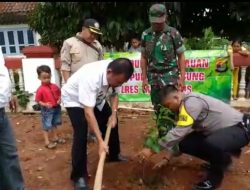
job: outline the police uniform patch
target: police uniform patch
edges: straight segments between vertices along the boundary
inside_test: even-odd
[[[178,118],[177,125],[181,127],[186,127],[192,125],[194,122],[193,117],[192,119],[192,115],[191,117],[186,110],[185,106],[183,105],[181,105],[181,106]]]

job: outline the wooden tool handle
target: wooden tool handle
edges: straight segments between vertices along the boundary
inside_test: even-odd
[[[100,157],[97,170],[95,178],[94,187],[94,189],[92,190],[101,190],[102,185],[103,171],[104,164],[106,156],[106,152],[104,151],[103,151]],[[104,142],[107,144],[108,144],[111,130],[111,126],[110,124],[107,128],[105,136],[105,138]]]

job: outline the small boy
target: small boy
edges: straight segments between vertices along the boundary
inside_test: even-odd
[[[131,39],[131,47],[129,48],[129,52],[141,52],[141,43],[139,39],[140,38],[134,37]]]
[[[52,149],[56,147],[57,143],[61,144],[65,144],[65,139],[58,137],[57,132],[57,125],[61,125],[61,110],[60,101],[61,92],[59,87],[55,84],[51,83],[51,71],[49,66],[45,65],[42,65],[37,68],[37,72],[39,80],[41,80],[41,86],[37,89],[36,93],[36,97],[35,99],[37,103],[41,106],[41,111],[42,121],[43,131],[45,143],[45,147],[49,149]],[[50,143],[49,137],[49,133],[51,132],[53,136],[53,139]]]

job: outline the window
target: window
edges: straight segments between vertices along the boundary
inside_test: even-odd
[[[5,45],[4,33],[2,32],[0,32],[0,44],[1,46]]]
[[[2,50],[3,54],[6,54],[6,48],[4,47],[2,47]]]
[[[29,44],[34,44],[34,40],[33,33],[31,30],[29,30],[27,31],[28,41]]]
[[[23,31],[17,31],[18,37],[18,43],[20,44],[24,44],[24,42]]]
[[[27,27],[18,27],[18,26],[15,28],[0,28],[0,45],[2,48],[2,50],[3,54],[8,55],[17,55],[21,54],[22,47],[23,48],[28,46],[32,46],[36,45],[35,33],[30,29]]]
[[[14,45],[14,35],[13,31],[9,31],[7,32],[8,34],[9,44],[12,45]]]

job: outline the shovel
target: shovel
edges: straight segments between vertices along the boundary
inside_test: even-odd
[[[104,151],[103,151],[100,157],[98,164],[96,175],[95,177],[94,188],[93,190],[101,190],[102,185],[103,171],[104,164],[106,156],[106,152]],[[105,136],[105,139],[104,141],[107,145],[109,140],[111,129],[111,125],[108,125]]]

